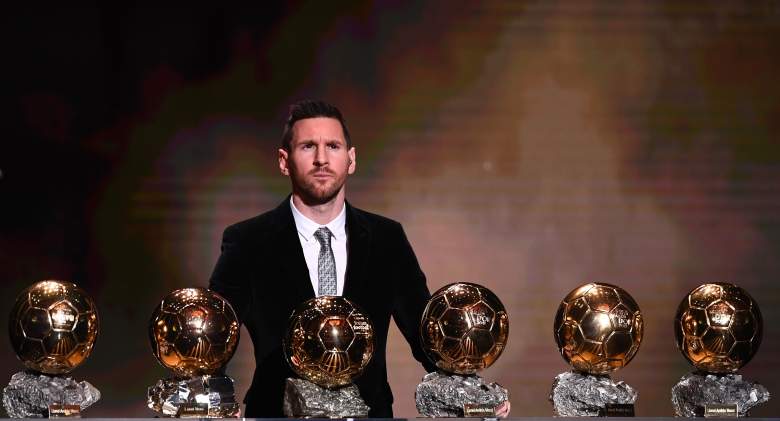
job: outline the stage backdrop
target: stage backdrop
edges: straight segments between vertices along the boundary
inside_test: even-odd
[[[646,337],[633,363],[613,376],[638,388],[637,416],[671,416],[670,387],[691,368],[674,347],[672,321],[678,303],[690,289],[706,281],[729,281],[745,287],[759,302],[766,322],[764,344],[743,374],[780,394],[780,286],[780,138],[780,7],[778,2],[594,2],[586,1],[470,2],[312,2],[243,7],[146,7],[105,5],[95,8],[31,6],[3,14],[3,138],[0,142],[0,312],[5,318],[19,290],[46,277],[71,280],[88,289],[99,305],[102,328],[92,357],[72,375],[100,387],[104,398],[86,415],[113,417],[152,416],[145,406],[145,389],[166,374],[151,354],[146,331],[150,313],[161,297],[176,288],[207,285],[225,226],[275,207],[289,193],[289,183],[276,169],[276,152],[288,104],[301,98],[323,98],[343,108],[357,149],[357,173],[349,179],[348,198],[354,205],[402,221],[432,290],[452,281],[474,281],[489,287],[502,299],[510,315],[511,337],[502,358],[482,375],[509,388],[514,416],[551,416],[548,396],[553,376],[568,369],[553,343],[552,322],[560,299],[574,287],[590,280],[622,285],[637,300],[646,318]],[[413,390],[424,373],[398,332],[393,330],[387,352],[397,417],[415,417]],[[243,396],[254,367],[250,339],[245,335],[229,369]],[[5,335],[0,335],[0,381],[20,369]],[[777,415],[780,403],[776,398],[753,415]]]

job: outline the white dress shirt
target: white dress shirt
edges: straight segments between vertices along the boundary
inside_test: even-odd
[[[310,278],[316,297],[319,293],[318,260],[321,246],[314,236],[315,231],[323,226],[303,215],[295,206],[291,196],[290,203],[296,227],[309,273]],[[343,292],[345,274],[347,262],[347,236],[345,227],[346,217],[345,204],[338,216],[325,225],[331,232],[331,246],[335,260],[337,280],[337,295],[341,296]]]

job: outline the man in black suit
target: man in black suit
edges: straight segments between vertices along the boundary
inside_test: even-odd
[[[342,295],[362,308],[370,318],[375,328],[375,346],[373,358],[361,376],[355,381],[365,402],[370,406],[369,417],[392,417],[393,397],[387,380],[385,352],[391,315],[410,346],[413,356],[429,371],[436,370],[420,347],[418,328],[422,312],[430,295],[424,275],[400,224],[392,220],[355,208],[345,201],[346,178],[355,171],[356,157],[343,117],[336,107],[320,101],[304,101],[292,105],[278,154],[280,172],[291,178],[292,194],[275,209],[227,228],[223,235],[222,251],[211,278],[210,287],[227,298],[251,336],[257,365],[252,384],[246,396],[246,417],[281,417],[285,378],[294,376],[283,355],[282,341],[290,314],[302,302],[317,295]],[[414,391],[401,392],[410,399]]]

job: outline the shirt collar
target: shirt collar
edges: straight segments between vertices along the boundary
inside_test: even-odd
[[[290,200],[290,205],[297,231],[307,242],[311,240],[315,231],[323,226],[302,214],[295,206],[291,195]],[[346,205],[344,204],[340,213],[332,220],[326,224],[324,226],[328,228],[337,240],[342,241],[346,239],[346,232],[345,228],[346,218]]]

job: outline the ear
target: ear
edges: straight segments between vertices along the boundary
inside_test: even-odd
[[[284,176],[289,176],[290,173],[288,165],[289,153],[285,149],[281,148],[278,151],[278,155],[279,167],[281,174],[286,175]]]
[[[349,161],[348,172],[350,175],[354,173],[356,168],[356,158],[355,147],[351,147],[348,152]]]

